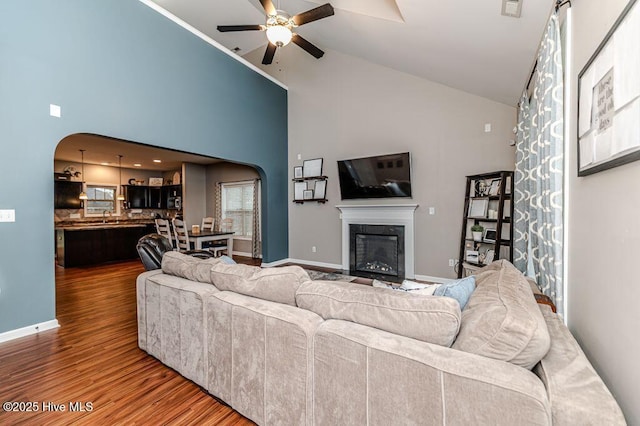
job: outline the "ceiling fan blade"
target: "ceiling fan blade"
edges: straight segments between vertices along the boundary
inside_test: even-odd
[[[277,15],[276,8],[273,3],[272,0],[259,0],[262,5],[267,15]]]
[[[318,59],[324,55],[324,52],[320,49],[308,41],[297,34],[293,34],[292,41],[293,42],[313,56]]]
[[[334,15],[334,10],[331,4],[327,3],[323,5],[318,7],[296,15],[291,18],[294,23],[298,26],[324,18]]]
[[[267,46],[262,62],[262,64],[267,65],[272,63],[276,50],[277,50],[277,46],[271,43],[268,43]]]
[[[233,25],[227,26],[221,25],[223,26],[217,26],[217,30],[221,32],[247,31],[261,31],[265,29],[263,25]]]

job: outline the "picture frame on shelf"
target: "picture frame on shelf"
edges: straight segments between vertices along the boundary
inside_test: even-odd
[[[303,193],[303,200],[310,200],[314,199],[314,194],[313,190],[304,190]]]
[[[484,231],[483,238],[483,242],[490,243],[496,243],[497,233],[496,229],[488,229],[487,227]]]
[[[163,178],[161,177],[150,177],[149,180],[149,186],[162,186],[163,184]]]
[[[493,179],[490,184],[489,186],[488,195],[491,196],[495,196],[499,195],[500,191],[500,189],[501,179]]]
[[[307,189],[306,186],[306,182],[294,182],[294,201],[302,201],[304,198],[304,191],[308,190]]]
[[[475,198],[470,200],[468,216],[470,218],[486,218],[488,208],[489,200]]]
[[[323,158],[316,158],[318,159],[305,160],[303,163],[303,177],[317,177],[322,176]]]
[[[316,180],[314,188],[314,192],[315,198],[320,199],[325,199],[326,197],[326,184],[327,184],[326,180]]]
[[[295,166],[294,169],[294,177],[295,179],[299,179],[303,178],[303,167],[301,166]]]
[[[484,264],[488,264],[487,265],[493,262],[495,255],[495,251],[491,249],[490,249],[486,252],[484,260]]]

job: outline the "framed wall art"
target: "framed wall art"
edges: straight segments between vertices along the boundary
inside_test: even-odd
[[[306,160],[303,163],[303,177],[318,177],[322,175],[322,171],[323,159],[319,157],[318,159]]]
[[[640,159],[640,79],[640,11],[637,0],[632,0],[627,6],[584,67],[578,75],[578,176],[585,176],[628,163]]]

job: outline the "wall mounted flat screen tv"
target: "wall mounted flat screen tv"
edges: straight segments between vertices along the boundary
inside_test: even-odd
[[[403,153],[345,160],[338,161],[339,180],[342,199],[408,197],[412,197],[411,186],[410,153]]]

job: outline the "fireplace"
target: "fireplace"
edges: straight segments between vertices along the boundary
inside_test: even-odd
[[[383,205],[340,205],[336,206],[340,211],[340,218],[342,223],[341,262],[342,269],[346,272],[354,269],[351,265],[351,225],[384,226],[396,229],[402,229],[403,236],[397,240],[397,249],[399,253],[397,264],[398,274],[397,280],[402,281],[401,277],[409,279],[415,279],[414,240],[414,213],[418,204],[385,204]],[[376,241],[384,246],[391,244],[388,238],[383,238]],[[388,281],[393,281],[392,275],[380,274],[379,278]],[[389,236],[383,233],[371,232],[375,235]],[[357,271],[354,275],[362,275],[366,273]]]
[[[401,282],[405,277],[405,247],[404,226],[384,225],[350,224],[349,229],[350,238],[349,251],[349,273],[353,275]]]

